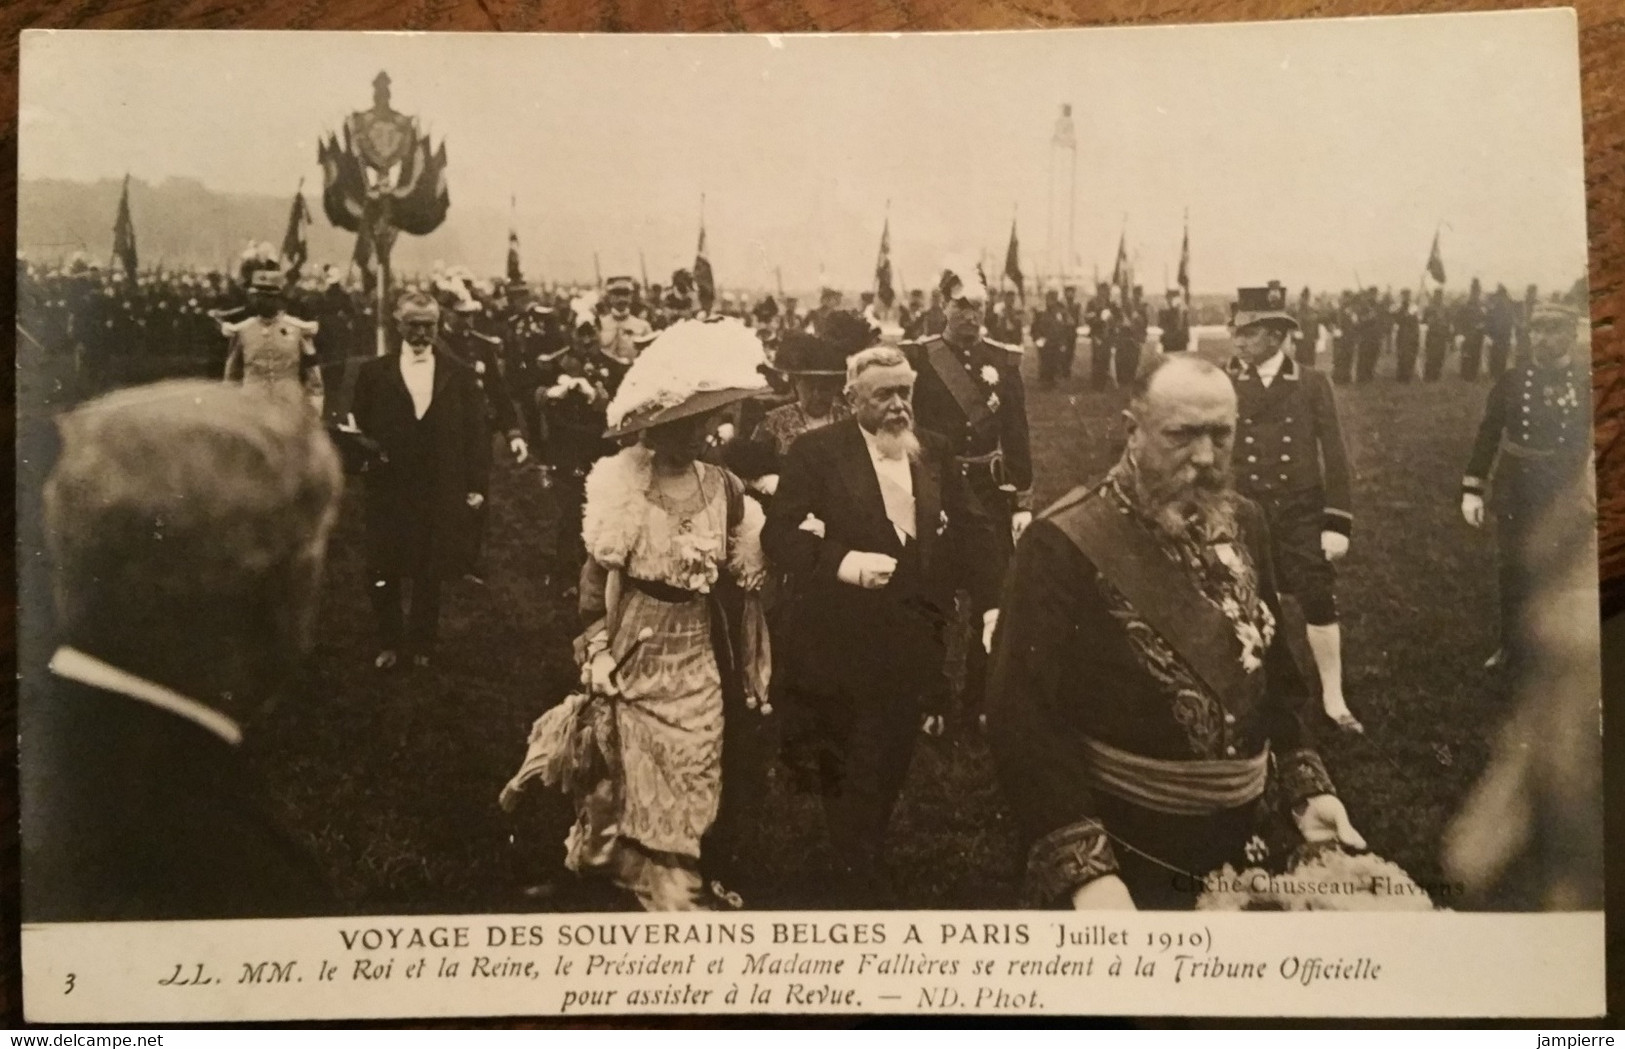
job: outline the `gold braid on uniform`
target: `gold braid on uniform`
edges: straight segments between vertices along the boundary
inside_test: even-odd
[[[1053,831],[1037,841],[1029,851],[1025,886],[1033,905],[1043,907],[1066,901],[1077,888],[1099,877],[1117,873],[1119,867],[1113,848],[1103,825],[1098,819],[1087,818]]]

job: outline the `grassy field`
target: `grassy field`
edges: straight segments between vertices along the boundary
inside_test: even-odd
[[[569,690],[576,674],[568,656],[575,614],[549,577],[557,514],[538,474],[505,467],[494,478],[484,586],[459,581],[446,591],[441,650],[433,670],[380,675],[370,667],[375,646],[362,573],[359,488],[349,493],[332,554],[320,642],[307,690],[271,713],[251,738],[274,807],[316,852],[348,909],[360,912],[491,912],[595,905],[579,896],[538,896],[525,888],[553,880],[568,815],[559,805],[531,804],[510,819],[496,808],[497,793],[522,756],[529,722]],[[1488,387],[1451,379],[1439,383],[1341,388],[1338,399],[1356,469],[1354,542],[1340,579],[1348,700],[1369,729],[1364,739],[1327,738],[1323,751],[1356,822],[1376,850],[1422,879],[1438,881],[1437,845],[1443,829],[1481,768],[1502,709],[1497,680],[1479,665],[1496,644],[1492,537],[1466,528],[1457,515],[1459,477]],[[891,831],[893,869],[905,905],[923,908],[1002,907],[1017,903],[1021,858],[983,743],[973,730],[920,745]],[[794,793],[780,768],[768,780],[754,847],[760,869],[750,904],[772,908],[820,906],[831,862],[817,799]],[[1109,465],[1119,444],[1121,394],[1089,392],[1077,381],[1029,397],[1040,501],[1048,501]],[[1515,888],[1495,905],[1522,906]]]

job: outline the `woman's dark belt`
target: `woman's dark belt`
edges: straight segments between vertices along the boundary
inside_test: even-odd
[[[682,604],[703,596],[700,592],[686,589],[662,582],[638,578],[628,575],[627,580],[633,588],[658,601],[673,604]]]
[[[738,606],[738,592],[723,580],[708,594],[657,581],[627,575],[627,582],[636,590],[655,600],[669,604],[684,604],[699,599],[706,599],[711,629],[711,644],[726,697],[744,698],[743,668],[740,663],[743,641],[741,630],[742,611]]]

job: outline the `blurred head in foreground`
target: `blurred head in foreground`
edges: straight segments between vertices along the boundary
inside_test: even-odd
[[[231,384],[178,380],[117,392],[85,404],[61,419],[62,451],[45,490],[45,521],[62,642],[237,717],[245,716],[284,682],[309,648],[324,556],[343,481],[338,460],[324,429],[303,407],[254,396]]]

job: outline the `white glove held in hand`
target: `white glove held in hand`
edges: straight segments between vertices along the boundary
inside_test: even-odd
[[[1466,493],[1462,495],[1461,511],[1463,518],[1468,525],[1477,528],[1483,526],[1485,515],[1485,508],[1483,496],[1472,493]]]
[[[608,696],[619,695],[619,690],[614,680],[615,659],[606,648],[591,656],[583,668],[581,680],[584,687],[592,694]]]
[[[867,589],[879,589],[885,587],[890,581],[897,565],[896,559],[888,555],[858,551],[852,551],[846,554],[838,568],[837,577],[841,582]]]
[[[1103,875],[1087,882],[1073,892],[1072,902],[1074,910],[1137,910],[1136,906],[1124,882],[1116,875]]]
[[[1322,794],[1308,798],[1294,813],[1294,818],[1305,842],[1313,844],[1333,841],[1353,849],[1362,850],[1366,848],[1366,841],[1352,825],[1343,802],[1336,795]]]

